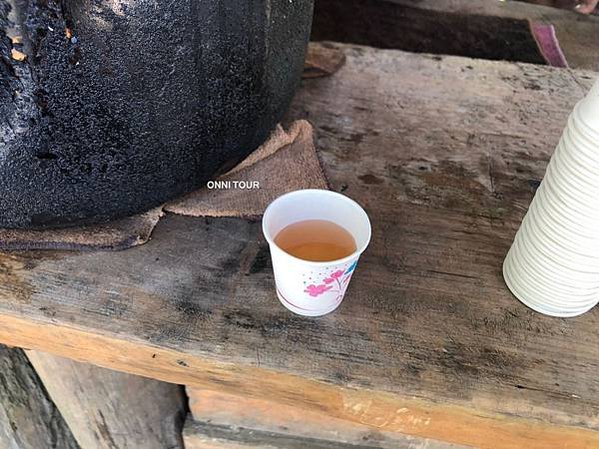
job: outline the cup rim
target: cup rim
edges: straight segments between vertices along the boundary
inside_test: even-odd
[[[368,215],[361,205],[347,196],[332,190],[322,189],[298,189],[279,196],[268,205],[263,214],[262,221],[262,231],[265,238],[270,246],[275,248],[282,252],[288,257],[296,261],[313,266],[317,266],[321,267],[340,264],[348,262],[360,256],[366,249],[370,242],[372,234],[372,226]],[[368,226],[368,234],[364,244],[359,247],[352,253],[344,258],[327,261],[313,261],[302,259],[292,255],[285,251],[276,244],[270,234],[266,229],[266,219],[276,202],[286,197],[302,194],[310,194],[312,193],[318,193],[332,196],[347,202],[357,209],[365,219]]]

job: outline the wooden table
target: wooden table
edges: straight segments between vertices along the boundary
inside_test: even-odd
[[[0,341],[17,346],[33,348],[106,367],[189,386],[194,411],[229,397],[231,408],[262,410],[255,415],[292,424],[278,427],[283,447],[364,448],[401,447],[394,439],[409,435],[454,443],[456,447],[539,449],[599,447],[599,315],[596,310],[578,318],[565,320],[542,316],[521,305],[504,287],[500,266],[541,177],[571,107],[588,90],[596,73],[520,64],[423,55],[342,45],[348,63],[332,77],[304,81],[289,118],[307,118],[317,127],[318,147],[333,188],[358,200],[370,214],[374,236],[339,311],[315,320],[293,315],[277,303],[267,246],[261,235],[260,223],[238,219],[198,219],[168,215],[158,225],[150,243],[124,252],[77,253],[57,252],[0,254]],[[313,428],[309,445],[286,433],[303,421]],[[212,430],[225,440],[232,429],[218,425]],[[276,438],[277,431],[263,429],[255,435]],[[335,445],[333,434],[353,446]]]

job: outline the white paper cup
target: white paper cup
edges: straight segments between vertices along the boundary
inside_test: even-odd
[[[531,280],[539,279],[539,281],[548,284],[548,279],[527,273],[517,262],[517,255],[509,254],[503,266],[503,272],[505,281],[511,292],[523,303],[534,310],[541,313],[557,317],[573,317],[585,313],[598,303],[597,295],[591,295],[583,298],[575,303],[571,303],[571,296],[558,294],[555,290],[551,289],[551,285],[546,285],[544,289],[539,289],[537,282]],[[516,249],[512,247],[510,254]]]
[[[503,265],[504,278],[508,287],[519,300],[536,311],[552,316],[567,317],[579,315],[589,310],[599,302],[599,82],[597,82],[587,97],[577,104],[569,118],[561,139],[549,163],[543,180],[517,233]]]
[[[599,254],[599,242],[592,236],[587,236],[586,233],[574,233],[570,227],[564,227],[562,222],[558,221],[557,217],[561,217],[558,212],[554,217],[554,210],[547,204],[540,204],[542,201],[537,201],[528,208],[531,219],[542,234],[546,234],[548,238],[556,242],[556,244],[565,249],[583,255],[587,255],[589,250],[596,254]]]
[[[341,304],[359,258],[368,245],[371,237],[371,226],[367,214],[356,202],[341,194],[326,190],[306,189],[288,193],[274,200],[267,208],[263,216],[262,225],[264,236],[269,244],[278,298],[286,308],[297,314],[307,316],[321,316],[332,312]],[[352,235],[356,244],[356,251],[350,255],[341,259],[328,262],[319,262],[303,260],[293,256],[278,247],[274,240],[277,234],[287,226],[304,220],[326,220],[340,225]]]
[[[539,265],[551,261],[559,266],[562,271],[566,269],[572,270],[581,273],[581,275],[590,274],[597,276],[596,280],[599,284],[599,258],[594,254],[588,251],[589,247],[584,248],[581,244],[576,251],[566,247],[563,243],[563,239],[558,237],[554,239],[551,235],[547,234],[547,228],[535,227],[531,220],[528,220],[522,224],[520,233],[519,240],[526,243],[528,247],[527,251],[531,253],[534,251],[538,253],[534,259],[534,263]],[[587,252],[583,251],[587,248]]]
[[[581,199],[585,197],[592,199],[596,199],[599,192],[599,187],[595,182],[598,175],[588,172],[588,166],[581,161],[573,160],[568,151],[560,149],[560,151],[555,151],[553,169],[560,172],[566,183],[570,186],[571,190],[576,191],[576,197]]]
[[[599,217],[599,212],[588,205],[598,201],[597,193],[599,195],[599,190],[596,191],[594,195],[590,192],[597,189],[589,187],[585,189],[582,183],[586,182],[579,172],[573,173],[557,161],[548,167],[545,176],[547,189],[551,190],[552,196],[559,198],[562,202],[562,207],[569,210],[569,212],[577,212],[585,215],[591,218],[595,218]],[[573,182],[569,177],[576,176],[579,180]]]
[[[597,81],[584,99],[579,102],[575,107],[572,116],[578,122],[576,127],[591,138],[599,139],[599,83]]]
[[[527,260],[516,256],[511,259],[510,267],[514,269],[517,277],[528,280],[527,284],[534,289],[536,295],[544,295],[550,298],[548,302],[551,304],[572,307],[581,306],[590,302],[598,298],[599,289],[597,286],[591,287],[585,287],[579,286],[574,282],[568,283],[568,280],[557,276],[547,276],[534,265],[527,264]],[[518,252],[518,249],[513,250]]]
[[[579,150],[574,154],[567,150],[568,157],[574,158],[581,163],[583,169],[586,170],[593,175],[597,175],[599,172],[599,148],[599,139],[597,142],[593,143],[583,139],[573,133],[571,128],[569,126],[564,132],[562,139],[560,143],[564,148],[570,148],[575,145]]]
[[[597,240],[597,236],[593,227],[588,226],[588,222],[595,223],[599,222],[599,218],[590,217],[576,209],[576,204],[568,203],[552,191],[548,184],[543,185],[538,189],[533,203],[529,209],[534,209],[534,205],[544,215],[546,220],[553,222],[560,232],[568,232],[573,235],[575,239],[583,239],[585,238]]]

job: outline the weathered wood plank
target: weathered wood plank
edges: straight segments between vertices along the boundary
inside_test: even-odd
[[[29,350],[27,355],[82,449],[183,449],[182,430],[186,412],[184,393],[180,386],[115,371],[37,351]],[[30,449],[37,448],[41,449],[46,446],[30,446]]]
[[[519,405],[523,406],[515,416],[486,412],[489,404],[466,401],[467,406],[459,406],[453,397],[441,396],[426,400],[407,395],[392,394],[365,388],[358,388],[359,384],[346,387],[241,363],[224,363],[211,357],[200,357],[179,351],[143,345],[74,329],[49,325],[41,326],[30,321],[0,315],[0,339],[6,341],[19,341],[23,344],[43,346],[48,351],[142,375],[150,376],[203,389],[217,389],[235,395],[281,403],[324,414],[344,420],[359,423],[382,430],[488,449],[546,449],[550,448],[585,449],[595,447],[599,442],[599,433],[585,428],[576,423],[569,425],[556,425],[554,416],[547,412],[544,420],[521,417],[538,413],[533,404],[527,404],[526,398],[520,398],[520,403],[508,402],[504,406],[512,409]],[[65,338],[71,342],[67,346],[60,340]]]
[[[295,447],[291,442],[303,442],[303,448],[313,448],[316,440],[323,448],[331,447],[381,449],[466,449],[466,447],[374,429],[366,425],[334,418],[322,413],[310,411],[304,408],[258,399],[236,396],[219,391],[201,390],[187,387],[191,414],[185,424],[185,439],[186,449],[203,448],[202,444],[215,444],[214,440],[221,440],[226,444],[234,445],[239,444],[239,438],[234,429],[243,429],[271,436],[271,443],[274,447],[284,449]],[[219,430],[228,429],[234,435],[217,437],[211,431],[213,426],[217,426]],[[257,447],[253,442],[247,447]]]
[[[24,354],[22,350],[0,345],[0,448],[5,449],[79,449],[78,445],[60,413],[48,396],[41,382]]]
[[[313,32],[313,40],[334,40],[351,43],[416,52],[424,52],[456,55],[488,59],[543,63],[543,59],[528,28],[528,20],[554,25],[561,46],[571,67],[599,71],[599,54],[595,46],[599,17],[582,15],[574,12],[514,1],[462,0],[320,0],[316,2]]]
[[[597,32],[599,25],[599,16],[585,16],[575,12],[539,5],[530,4],[517,1],[459,0],[386,0],[401,5],[414,6],[420,9],[443,13],[474,14],[484,16],[529,20],[551,24],[555,26],[560,45],[571,67],[599,71],[599,53],[596,46]]]
[[[335,41],[376,47],[386,49],[396,49],[413,52],[452,55],[495,60],[503,60],[543,64],[547,64],[531,32],[529,21],[521,18],[502,17],[490,14],[473,14],[468,11],[446,11],[420,7],[419,3],[413,4],[381,0],[317,0],[315,6],[311,40],[319,41]]]
[[[366,434],[364,441],[348,442],[346,438],[335,440],[328,440],[304,435],[300,436],[285,430],[281,432],[274,432],[261,429],[249,428],[242,425],[235,425],[215,423],[211,421],[197,421],[190,417],[185,422],[184,433],[185,449],[322,449],[469,449],[446,443],[439,443],[428,440],[404,437],[403,439],[395,438],[391,441],[370,440]]]
[[[342,46],[348,62],[332,77],[304,81],[289,118],[307,117],[317,126],[324,164],[331,183],[364,205],[374,224],[373,240],[357,271],[346,300],[336,313],[316,320],[293,316],[277,304],[267,250],[258,222],[230,219],[208,220],[169,216],[158,225],[152,241],[141,247],[115,254],[20,253],[0,255],[0,341],[44,350],[109,367],[187,385],[287,404],[383,430],[485,448],[589,448],[599,445],[598,315],[595,311],[573,320],[559,320],[537,315],[514,300],[503,284],[500,265],[562,129],[569,110],[590,85],[595,73],[552,69],[540,66],[422,55]]]

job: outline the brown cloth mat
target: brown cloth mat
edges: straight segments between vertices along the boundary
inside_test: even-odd
[[[305,62],[302,77],[304,79],[318,78],[332,75],[338,71],[346,62],[346,56],[342,51],[326,42],[310,42],[306,54]]]
[[[148,241],[155,226],[163,214],[162,208],[159,207],[141,214],[102,224],[69,228],[48,230],[36,230],[0,229],[0,250],[47,250],[51,249],[58,250],[121,250],[142,244]]]
[[[221,217],[259,217],[269,203],[282,194],[295,190],[309,188],[327,189],[328,185],[314,146],[312,126],[306,121],[300,120],[293,123],[286,133],[280,125],[273,133],[270,139],[249,157],[236,167],[216,180],[217,183],[229,183],[228,188],[201,189],[164,206],[165,211],[181,215]],[[259,183],[259,188],[234,188],[233,182],[250,184]]]
[[[328,184],[317,155],[313,140],[313,127],[306,121],[295,121],[286,132],[279,124],[264,144],[233,169],[220,177],[216,181],[242,181],[259,183],[260,188],[248,190],[236,188],[222,189],[203,188],[180,199],[138,215],[103,224],[63,229],[38,231],[30,230],[0,229],[0,250],[113,250],[121,250],[146,243],[150,238],[153,229],[165,211],[182,215],[222,217],[259,217],[270,201],[289,191],[306,188],[327,188]]]

